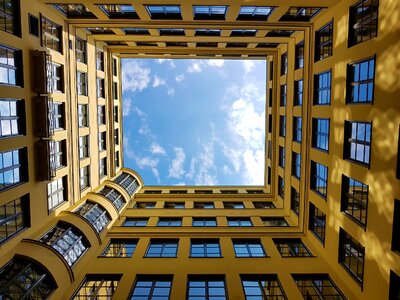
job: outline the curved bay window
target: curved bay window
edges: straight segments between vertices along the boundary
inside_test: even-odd
[[[87,220],[93,225],[97,232],[101,232],[107,225],[110,221],[110,217],[106,210],[101,206],[98,204],[91,202],[87,201],[74,212],[79,215],[84,217]]]
[[[125,203],[124,199],[121,193],[116,190],[112,188],[106,187],[104,187],[99,193],[99,194],[104,195],[107,199],[113,203],[113,204],[117,209],[119,211]]]
[[[117,177],[114,181],[124,188],[128,193],[131,197],[134,194],[137,189],[138,189],[139,185],[136,179],[131,175],[127,173],[123,173]]]

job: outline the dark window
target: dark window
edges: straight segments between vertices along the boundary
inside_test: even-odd
[[[325,242],[325,232],[326,218],[326,214],[324,213],[317,207],[312,203],[310,203],[309,206],[309,224],[308,228],[317,236],[319,240],[323,243]]]
[[[137,19],[138,17],[134,7],[132,5],[128,4],[121,4],[115,5],[109,4],[105,4],[103,5],[99,5],[108,15],[110,19],[116,18],[121,19],[127,18],[131,19]]]
[[[42,30],[41,39],[41,44],[42,46],[56,51],[62,53],[62,26],[59,25],[42,16],[41,19],[41,26]]]
[[[194,202],[194,208],[199,209],[210,209],[214,208],[214,203],[212,202]]]
[[[82,4],[54,4],[54,7],[59,10],[69,18],[95,18],[95,16],[87,7]]]
[[[98,105],[98,123],[99,125],[106,124],[105,107],[105,105]]]
[[[193,217],[192,226],[195,227],[213,227],[217,226],[217,222],[215,217]]]
[[[131,295],[130,300],[141,300],[145,299],[152,300],[168,300],[170,296],[170,290],[171,290],[173,275],[137,275],[135,286]]]
[[[326,198],[327,194],[328,176],[328,168],[325,166],[321,164],[311,161],[311,189],[318,193],[322,197]]]
[[[28,180],[28,175],[27,171],[28,167],[27,160],[27,148],[22,148],[3,152],[0,152],[0,191],[2,191],[13,186],[15,186]]]
[[[262,217],[261,219],[263,223],[264,226],[269,227],[284,227],[288,226],[288,224],[284,217]]]
[[[344,300],[346,299],[338,288],[329,276],[328,274],[295,274],[297,275],[292,275],[295,282],[304,298],[305,299],[327,299]]]
[[[77,91],[78,95],[88,96],[87,95],[87,73],[78,71],[77,74]]]
[[[191,257],[221,257],[221,252],[220,248],[219,241],[218,239],[206,239],[208,240],[200,239],[191,239],[190,256]]]
[[[299,106],[303,104],[303,80],[299,80],[294,82],[294,104],[295,106]]]
[[[303,68],[304,66],[304,42],[300,42],[302,43],[297,44],[295,50],[295,54],[296,58],[295,63],[295,68],[298,69]]]
[[[372,127],[371,123],[363,122],[355,122],[345,121],[345,126],[344,149],[344,158],[352,160],[360,163],[369,167],[370,161],[371,135]]]
[[[302,117],[293,117],[293,141],[301,143],[302,137]]]
[[[274,204],[271,202],[266,202],[262,201],[264,202],[256,201],[258,202],[253,202],[254,208],[259,209],[271,209],[275,208]]]
[[[0,269],[0,272],[2,280],[0,287],[1,287],[1,296],[5,299],[47,299],[57,287],[54,280],[49,272],[39,265],[22,258],[16,257]]]
[[[113,82],[112,89],[113,99],[117,100],[118,98],[118,84],[117,82]]]
[[[99,146],[99,151],[102,151],[106,150],[106,132],[100,132],[99,135],[99,141],[98,141],[99,143],[98,148]]]
[[[139,209],[151,209],[155,208],[156,204],[156,202],[136,202],[136,203],[134,207],[134,208]]]
[[[295,31],[287,30],[270,30],[266,35],[266,37],[290,37],[293,33]],[[274,45],[274,44],[275,43],[271,44]]]
[[[390,275],[389,294],[389,299],[392,300],[400,299],[400,276],[399,276],[395,273],[392,271],[390,271]]]
[[[118,60],[116,58],[112,58],[112,68],[113,76],[117,76],[118,74]]]
[[[279,20],[280,21],[293,21],[308,22],[324,8],[316,7],[298,7],[290,6],[288,10]]]
[[[221,194],[238,194],[238,190],[220,190]]]
[[[242,282],[243,287],[246,300],[263,299],[285,300],[287,299],[282,288],[278,279],[277,275],[270,274],[266,275],[240,275]]]
[[[0,138],[16,136],[20,135],[24,135],[26,130],[25,121],[25,108],[24,101],[15,99],[0,99]]]
[[[175,36],[184,36],[185,34],[185,30],[182,28],[161,28],[157,31],[159,31],[160,36],[166,36],[164,35]]]
[[[297,214],[298,216],[299,214],[300,198],[300,194],[295,188],[291,187],[291,210]]]
[[[278,195],[283,199],[284,199],[285,193],[285,188],[284,179],[280,176],[278,176]]]
[[[313,132],[312,143],[314,148],[318,148],[319,150],[328,151],[329,147],[329,130],[330,124],[329,126],[330,120],[328,119],[324,119],[314,118],[312,119],[313,127]]]
[[[243,202],[225,202],[224,203],[223,202],[224,208],[229,209],[241,209],[245,208]]]
[[[286,106],[287,100],[287,85],[285,84],[286,85],[281,85],[280,88],[280,106]]]
[[[281,146],[279,146],[279,160],[278,162],[280,167],[284,168],[285,166],[285,148]]]
[[[93,225],[97,232],[101,232],[108,224],[110,222],[111,218],[105,208],[98,204],[93,202],[87,201],[77,209],[73,212],[83,217]]]
[[[368,40],[373,38],[377,36],[378,18],[378,12],[379,0],[363,0],[350,7],[349,28],[349,32],[348,43],[350,47]]]
[[[178,240],[173,239],[169,240],[168,240],[151,239],[150,242],[149,246],[147,250],[145,258],[146,257],[175,257],[177,256],[178,244]]]
[[[194,193],[197,194],[213,194],[213,190],[195,190]]]
[[[138,241],[133,239],[111,239],[111,240],[104,252],[103,252],[101,256],[104,257],[132,257],[134,250],[135,252],[136,246]]]
[[[77,37],[76,40],[76,61],[79,62],[86,64],[87,62],[87,46],[86,41]]]
[[[268,117],[268,133],[272,133],[273,126],[272,115],[273,114],[269,114]],[[269,158],[271,159],[270,155]]]
[[[51,74],[51,78],[50,78],[53,92],[58,92],[63,93],[64,89],[64,77],[63,66],[55,63],[52,63],[51,66],[52,69]]]
[[[85,166],[87,167],[80,168],[80,187],[81,191],[89,187],[90,183],[90,179],[89,166]]]
[[[72,299],[112,299],[119,282],[121,275],[116,275],[103,274],[99,275],[87,275],[81,285],[79,289],[74,295]]]
[[[260,240],[258,239],[233,239],[232,241],[236,257],[264,257],[267,255],[266,254]]]
[[[107,174],[107,157],[105,157],[99,160],[99,177],[102,178],[106,176]]]
[[[331,92],[331,71],[328,71],[323,73],[317,74],[314,77],[314,105],[328,105],[330,104]]]
[[[181,209],[185,208],[185,203],[183,202],[165,202],[164,207],[164,208],[169,209]]]
[[[164,217],[160,217],[158,222],[158,226],[165,227],[178,227],[182,226],[182,218],[174,218]]]
[[[225,284],[225,280],[224,275],[188,275],[187,299],[220,300],[227,299],[227,294]]]
[[[89,157],[89,135],[84,135],[86,136],[79,136],[79,158],[81,159]]]
[[[270,140],[268,140],[268,146],[267,153],[268,159],[270,159],[271,161],[272,155],[272,141]]]
[[[55,180],[50,183],[47,184],[48,206],[49,211],[51,211],[66,201],[67,201],[67,177],[65,176],[63,177]]]
[[[251,221],[250,218],[246,217],[229,217],[227,218],[228,222],[228,226],[235,227],[249,227],[253,226]]]
[[[347,67],[347,92],[346,103],[359,103],[363,104],[368,103],[372,103],[373,99],[374,89],[375,63],[375,58],[365,60],[355,63],[349,64]]]
[[[299,179],[300,179],[301,171],[301,154],[294,152],[292,152],[292,175]]]
[[[64,119],[64,103],[53,102],[53,113],[54,129],[57,130],[64,129],[64,124],[65,126]]]
[[[288,58],[287,53],[285,53],[281,55],[281,76],[284,75],[286,75],[288,70]]]
[[[194,5],[193,8],[194,19],[197,20],[224,20],[227,9],[227,6],[204,6]]]
[[[279,116],[279,136],[284,137],[286,136],[286,116]]]
[[[127,227],[143,227],[147,226],[148,218],[127,218],[123,224],[122,226]]]
[[[19,36],[20,36],[20,13],[19,0],[2,0],[0,6],[0,30]]]
[[[146,5],[147,9],[150,15],[151,19],[178,19],[178,20],[182,19],[181,14],[181,10],[179,5]]]
[[[104,71],[104,52],[100,50],[96,49],[96,69],[100,71]]]
[[[400,254],[400,237],[399,239],[400,233],[400,200],[395,199],[394,204],[393,222],[392,233],[392,244],[391,249],[399,254]]]
[[[22,58],[22,51],[17,49],[11,48],[1,45],[0,46],[0,84],[12,85],[17,86],[23,86],[23,79]]]
[[[221,30],[219,29],[195,29],[195,36],[220,36],[221,32]]]
[[[39,21],[38,17],[34,16],[30,14],[28,14],[29,18],[29,33],[34,36],[39,37]]]
[[[148,35],[149,33],[149,31],[147,29],[143,28],[122,28],[122,30],[126,33],[124,34],[141,35]],[[113,75],[116,76],[117,76],[116,67],[113,63]]]
[[[273,240],[278,250],[282,257],[308,257],[312,256],[311,253],[300,239],[296,238],[282,239],[284,238],[274,238]]]
[[[119,151],[116,151],[114,155],[114,163],[116,168],[118,168],[120,165],[120,160]]]
[[[332,48],[333,40],[333,21],[331,21],[323,27],[317,31],[315,33],[315,61],[319,61],[326,58],[330,56],[332,56],[332,52],[333,46]]]
[[[119,129],[117,128],[115,129],[114,130],[114,141],[115,145],[119,145]]]
[[[350,235],[341,228],[340,227],[339,240],[339,262],[353,277],[355,279],[362,285],[363,279],[365,248],[357,241]]]
[[[237,19],[238,20],[249,20],[266,21],[274,9],[274,7],[268,6],[241,6],[240,9]]]
[[[97,77],[97,97],[100,98],[105,98],[105,82],[104,78],[101,78]]]
[[[249,194],[264,194],[266,193],[262,190],[252,190],[252,189],[250,190],[246,189],[246,192]]]
[[[365,226],[366,224],[368,197],[368,186],[360,182],[348,177],[342,175],[342,192],[341,211],[345,213],[362,225]]]
[[[144,190],[144,193],[147,194],[161,194],[162,192],[162,190]]]
[[[114,105],[114,111],[113,109],[114,113],[114,122],[117,122],[118,124],[119,120],[119,109],[118,105]]]
[[[255,29],[235,29],[231,31],[231,35],[229,36],[236,37],[240,36],[244,37],[255,36],[257,32],[257,30]]]
[[[20,231],[25,228],[30,227],[29,195],[26,195],[0,206],[0,244]]]

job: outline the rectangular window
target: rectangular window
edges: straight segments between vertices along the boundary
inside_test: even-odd
[[[363,0],[350,7],[349,25],[349,29],[348,46],[351,47],[357,44],[364,42],[377,36],[378,18],[378,12],[379,0]]]
[[[118,168],[120,165],[120,160],[119,151],[115,151],[114,158],[114,163],[116,168]]]
[[[293,141],[301,143],[302,137],[302,117],[293,117]]]
[[[30,226],[29,203],[29,194],[19,198],[0,206],[0,244],[20,231],[25,228]]]
[[[20,36],[20,12],[19,1],[15,0],[6,0],[8,1],[3,1],[0,5],[0,30],[2,30],[11,34],[15,35]]]
[[[161,240],[159,239],[151,239],[145,257],[177,257],[178,244],[178,240],[174,239]]]
[[[313,190],[317,193],[324,198],[326,198],[327,194],[328,176],[328,168],[325,166],[321,164],[311,161],[311,189]]]
[[[138,240],[132,239],[111,239],[111,240],[104,252],[102,253],[101,257],[132,257],[133,254],[136,248]]]
[[[112,299],[119,282],[121,275],[116,275],[103,274],[99,275],[87,275],[85,279],[82,283],[79,289],[71,299]]]
[[[227,218],[228,222],[228,226],[233,227],[251,227],[253,226],[250,218],[248,217],[229,217]]]
[[[151,209],[155,208],[156,204],[156,202],[136,202],[136,203],[134,207],[134,208],[139,209]]]
[[[278,195],[283,199],[284,199],[285,193],[285,186],[284,179],[280,176],[278,176]]]
[[[279,136],[284,137],[286,136],[286,116],[279,116]]]
[[[64,120],[64,103],[57,102],[53,102],[53,113],[54,129],[56,130],[60,130],[64,129],[65,124]]]
[[[274,9],[274,7],[268,6],[241,6],[240,9],[237,19],[238,20],[251,20],[266,21]]]
[[[182,19],[181,14],[181,10],[179,5],[147,5],[146,7],[151,18],[152,19],[167,19],[180,20]]]
[[[213,227],[217,226],[217,222],[215,217],[193,217],[192,226],[195,227]]]
[[[194,208],[197,209],[213,209],[214,207],[214,203],[212,202],[194,202]]]
[[[319,209],[314,204],[310,202],[309,207],[309,224],[308,228],[312,231],[323,244],[325,243],[325,230],[326,218],[326,214],[324,213]]]
[[[342,188],[341,197],[342,195],[341,204],[341,211],[345,213],[358,223],[365,227],[366,223],[368,198],[368,186],[360,182],[348,177],[342,175]]]
[[[229,209],[241,209],[245,208],[243,202],[225,202],[224,203],[223,202],[224,208]]]
[[[51,78],[52,90],[55,94],[57,92],[59,93],[63,93],[64,91],[64,77],[63,66],[55,63],[51,63],[51,69],[52,67],[51,74]]]
[[[115,129],[114,130],[114,141],[115,145],[119,145],[119,129],[117,128]]]
[[[117,122],[118,124],[119,120],[119,107],[120,106],[116,105],[114,107],[114,122]]]
[[[200,299],[213,300],[211,299],[220,300],[227,300],[227,294],[225,284],[225,280],[224,275],[188,275],[187,299]]]
[[[400,276],[399,276],[391,270],[390,269],[390,274],[389,293],[389,299],[399,299],[400,295]]]
[[[281,257],[308,257],[312,256],[310,252],[300,238],[286,238],[288,239],[280,238],[274,238],[273,241],[278,250],[281,255]]]
[[[315,60],[316,62],[326,58],[333,55],[332,54],[333,32],[333,21],[332,21],[327,24],[317,31],[315,33]]]
[[[281,76],[286,75],[287,75],[288,67],[288,58],[287,53],[285,53],[281,55]]]
[[[369,166],[370,162],[371,132],[372,130],[372,124],[369,122],[357,122],[345,121],[344,151],[344,158],[352,160],[360,163],[366,166]]]
[[[98,146],[99,148],[99,152],[102,151],[106,150],[106,132],[101,132],[97,135],[99,135],[99,142],[98,140],[99,144]]]
[[[295,63],[295,68],[298,69],[303,68],[304,66],[304,42],[300,42],[302,43],[297,44],[295,50],[295,54],[296,58]]]
[[[399,254],[400,254],[400,237],[399,239],[400,233],[400,200],[394,199],[394,204],[392,232],[392,244],[391,249]]]
[[[287,299],[278,279],[277,275],[273,274],[264,275],[240,275],[245,296],[246,300],[262,299],[266,299],[283,300]]]
[[[358,283],[362,284],[363,280],[365,250],[365,248],[349,234],[340,227],[339,238],[339,263],[349,272],[352,277],[358,281]]]
[[[288,226],[288,224],[284,217],[262,217],[261,219],[263,223],[264,226],[269,227],[284,227]]]
[[[34,36],[37,37],[39,37],[39,18],[30,14],[28,14],[29,21],[28,19],[29,25],[29,33]]]
[[[42,46],[56,51],[62,53],[62,26],[59,25],[42,16],[41,19],[41,26],[42,30],[41,39],[41,44]]]
[[[60,141],[51,141],[50,144],[50,157],[55,159],[54,160],[54,165],[56,169],[66,166],[66,140],[62,140]]]
[[[98,125],[101,125],[106,124],[106,110],[105,105],[99,105],[97,106],[98,118]]]
[[[81,127],[88,127],[89,123],[88,116],[88,105],[86,104],[78,104],[78,126]]]
[[[280,167],[284,168],[285,166],[285,148],[281,146],[279,146],[279,160],[278,162]]]
[[[104,71],[104,52],[96,49],[96,69],[100,71]]]
[[[107,174],[107,157],[105,157],[99,160],[99,177],[102,178],[106,176]]]
[[[190,256],[191,257],[221,257],[221,252],[220,248],[219,241],[218,239],[206,239],[208,240],[200,239],[191,239]]]
[[[118,98],[118,84],[117,82],[113,82],[112,89],[113,99],[117,100]]]
[[[104,78],[101,78],[97,77],[97,97],[100,98],[105,98],[105,85],[104,85],[105,83]]]
[[[328,119],[313,118],[312,121],[313,129],[313,133],[312,142],[313,148],[316,148],[320,150],[327,151],[329,150],[329,136],[330,120]]]
[[[291,210],[298,215],[299,215],[300,199],[300,194],[295,188],[291,187]]]
[[[164,208],[169,209],[181,209],[185,208],[185,203],[183,202],[165,202],[164,207]]]
[[[330,104],[331,92],[331,72],[329,69],[329,71],[314,75],[314,105],[328,105]]]
[[[327,299],[344,300],[346,299],[338,288],[329,276],[328,274],[296,274],[292,276],[301,293],[305,299]]]
[[[346,96],[346,104],[353,103],[365,104],[372,103],[373,99],[374,91],[375,64],[375,58],[372,58],[347,65]]]
[[[193,7],[193,11],[194,19],[197,20],[225,20],[225,15],[227,10],[227,6],[204,6],[194,5]]]
[[[297,106],[301,106],[303,102],[303,80],[298,80],[294,82],[294,105]]]
[[[173,277],[173,275],[137,275],[135,285],[131,295],[130,300],[142,300],[146,299],[150,300],[169,300]]]
[[[89,166],[85,166],[87,167],[80,168],[80,190],[82,191],[88,187],[90,186],[90,181]]]
[[[264,202],[256,201],[258,202],[253,202],[254,208],[259,209],[270,209],[275,208],[274,204],[271,202]]]
[[[22,57],[22,51],[17,49],[11,48],[0,44],[0,84],[10,85],[17,86],[23,86],[23,78]]]
[[[24,101],[15,99],[0,99],[0,138],[16,136],[20,135],[24,135],[26,131],[25,120],[25,108]]]
[[[86,64],[87,62],[87,46],[86,41],[77,37],[76,38],[76,61],[79,62]]]
[[[79,158],[81,159],[89,157],[89,135],[85,135],[87,136],[79,136]]]
[[[77,74],[77,91],[78,95],[86,96],[88,95],[87,90],[87,73],[78,71]]]
[[[112,64],[113,76],[117,76],[118,74],[118,60],[116,58],[112,58]]]
[[[287,100],[287,86],[286,84],[284,85],[280,85],[280,106],[286,106]]]
[[[0,192],[6,189],[17,185],[24,182],[28,181],[28,175],[27,168],[28,170],[27,155],[27,148],[22,148],[3,152],[0,152]]]
[[[148,218],[126,218],[126,219],[122,226],[127,227],[143,227],[147,226],[148,220]]]
[[[124,19],[126,18],[131,19],[136,19],[139,17],[138,16],[135,9],[132,5],[128,4],[123,4],[115,5],[109,4],[105,4],[103,5],[98,5],[100,6],[102,10],[106,12],[110,19],[115,19],[115,18],[120,19]]]
[[[232,241],[236,257],[265,257],[266,255],[260,239],[232,239]]]
[[[182,226],[182,218],[176,218],[160,217],[157,226],[164,227],[178,227]]]
[[[294,152],[292,152],[292,175],[299,179],[300,179],[301,171],[301,154]]]

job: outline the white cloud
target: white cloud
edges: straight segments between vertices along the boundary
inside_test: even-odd
[[[152,86],[154,87],[158,87],[162,85],[165,85],[166,83],[165,79],[160,78],[157,74],[156,76],[155,74],[154,79]]]
[[[223,66],[225,62],[225,60],[223,59],[208,59],[210,60],[206,60],[206,64],[209,66],[213,67],[217,67],[218,68]]]
[[[179,74],[181,75],[177,75],[175,78],[176,82],[180,83],[181,82],[185,79],[185,78],[184,74]]]
[[[175,96],[175,89],[172,87],[168,87],[167,91],[167,95],[171,97]]]
[[[127,60],[123,62],[122,75],[122,87],[123,91],[128,90],[132,92],[141,91],[147,88],[150,81],[150,76],[151,70],[145,66],[145,64],[136,60]]]
[[[247,73],[248,73],[252,71],[255,67],[255,63],[251,60],[243,60],[242,63],[246,74]]]
[[[159,160],[157,159],[153,159],[149,157],[145,156],[146,157],[135,157],[136,164],[137,164],[140,169],[150,168],[153,174],[157,179],[159,182],[159,172],[157,168],[158,166]]]
[[[169,174],[168,177],[176,178],[180,178],[185,174],[184,165],[185,160],[186,156],[184,151],[183,149],[179,147],[175,147],[174,149],[175,155],[176,156],[172,161],[170,165],[168,170]]]
[[[122,112],[123,116],[129,116],[129,115],[131,111],[132,103],[132,99],[129,97],[125,97],[123,100],[122,106],[123,104],[123,108]]]
[[[171,59],[156,59],[156,63],[161,64],[165,62],[168,62],[171,69],[174,69],[176,66],[173,60]]]
[[[198,73],[202,71],[202,67],[200,62],[198,61],[193,61],[191,65],[189,67],[188,65],[187,72],[190,73]]]
[[[153,143],[151,146],[151,150],[150,148],[152,154],[157,155],[166,155],[165,149],[157,143]]]

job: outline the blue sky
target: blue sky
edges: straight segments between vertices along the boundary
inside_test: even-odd
[[[232,60],[212,59],[208,60],[174,59],[122,59],[124,165],[139,172],[146,185],[264,185],[266,64],[263,60]]]

